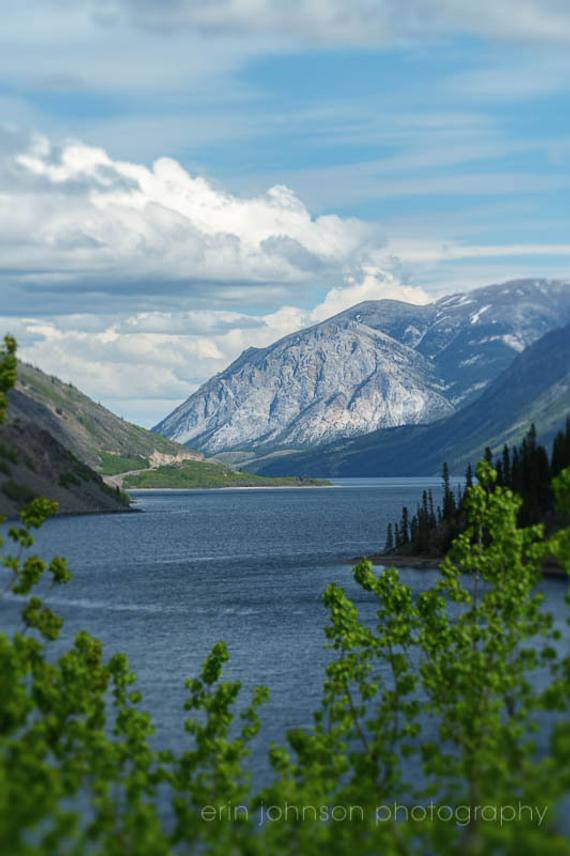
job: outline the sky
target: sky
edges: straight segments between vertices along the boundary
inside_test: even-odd
[[[21,357],[73,384],[124,417],[147,426],[155,424],[213,374],[225,368],[245,347],[260,347],[366,299],[394,298],[423,304],[447,294],[518,277],[570,278],[570,3],[566,0],[353,0],[245,0],[2,0],[0,11],[0,326],[18,337]]]

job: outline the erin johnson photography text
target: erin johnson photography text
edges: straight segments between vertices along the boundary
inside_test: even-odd
[[[205,822],[243,822],[253,818],[259,827],[269,823],[289,822],[360,823],[372,819],[376,825],[393,822],[423,823],[428,822],[448,822],[462,827],[477,822],[494,823],[502,827],[507,824],[521,822],[534,823],[538,827],[542,826],[548,812],[548,806],[527,805],[519,801],[505,804],[461,805],[454,806],[434,803],[411,805],[404,805],[397,802],[380,804],[372,808],[360,805],[300,804],[289,803],[261,805],[253,811],[243,805],[205,805],[201,810],[201,819]]]

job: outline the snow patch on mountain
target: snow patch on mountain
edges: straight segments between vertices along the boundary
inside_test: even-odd
[[[509,347],[518,352],[522,352],[525,348],[525,344],[518,337],[514,335],[507,334],[501,337],[502,339]]]
[[[488,311],[492,306],[489,304],[481,308],[471,316],[470,321],[472,325],[477,324],[484,313]]]

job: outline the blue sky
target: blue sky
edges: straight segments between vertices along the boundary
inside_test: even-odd
[[[570,160],[570,6],[563,0],[500,0],[482,7],[467,0],[297,0],[289,5],[273,0],[91,0],[4,0],[0,41],[0,286],[3,296],[3,326],[19,335],[23,357],[73,382],[126,416],[150,425],[251,343],[259,346],[363,299],[387,297],[425,301],[452,292],[526,275],[568,279]]]

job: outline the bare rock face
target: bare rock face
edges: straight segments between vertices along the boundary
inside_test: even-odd
[[[520,280],[448,297],[423,307],[391,300],[367,301],[315,326],[286,337],[266,349],[249,348],[223,372],[208,381],[154,429],[172,440],[189,444],[210,454],[239,449],[307,448],[342,438],[351,438],[382,428],[434,422],[470,402],[511,363],[517,354],[548,331],[570,321],[570,284],[545,280]]]

